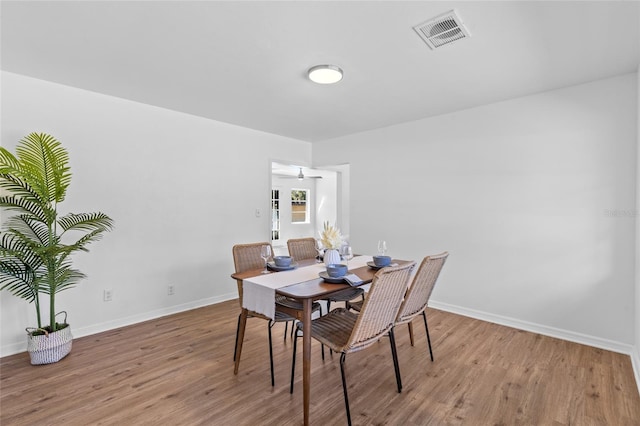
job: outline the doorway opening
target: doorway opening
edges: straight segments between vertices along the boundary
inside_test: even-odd
[[[344,197],[348,192],[348,165],[328,166],[313,168],[299,165],[273,161],[271,165],[271,227],[269,235],[276,254],[287,254],[287,239],[309,237],[318,238],[325,222],[338,226],[344,235],[348,235],[348,197]]]

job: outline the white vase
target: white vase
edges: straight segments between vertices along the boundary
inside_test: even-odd
[[[325,265],[334,264],[340,264],[341,260],[341,258],[338,250],[336,249],[327,249],[324,253],[324,257],[323,257]]]

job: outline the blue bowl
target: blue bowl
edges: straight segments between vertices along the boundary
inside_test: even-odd
[[[373,260],[374,264],[378,267],[385,267],[391,264],[391,257],[389,256],[373,256]]]
[[[331,278],[335,278],[345,276],[347,273],[348,269],[347,265],[341,264],[330,264],[326,266],[327,273]]]
[[[292,258],[289,256],[274,256],[273,259],[276,266],[281,267],[288,267],[290,266],[292,262]]]

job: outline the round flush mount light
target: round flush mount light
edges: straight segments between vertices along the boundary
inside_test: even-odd
[[[321,84],[331,84],[339,82],[343,76],[343,71],[338,66],[332,65],[318,65],[309,69],[308,74],[310,80],[316,83]]]

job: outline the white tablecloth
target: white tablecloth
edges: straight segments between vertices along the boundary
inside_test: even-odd
[[[319,263],[312,265],[298,268],[290,271],[274,272],[268,274],[264,274],[243,280],[243,308],[263,314],[271,318],[275,317],[275,291],[280,288],[318,278],[318,274],[327,269],[323,263]],[[348,262],[349,269],[353,269],[365,266],[367,262],[372,261],[372,256],[357,256]]]

